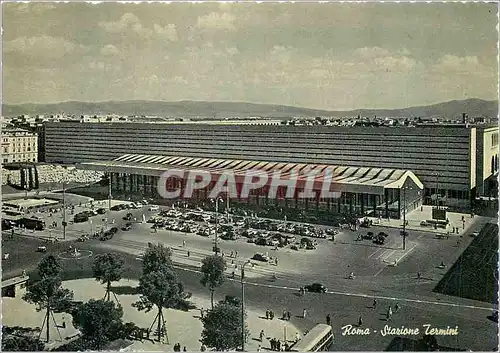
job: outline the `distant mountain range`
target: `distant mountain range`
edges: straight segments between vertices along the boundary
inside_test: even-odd
[[[498,112],[498,101],[488,101],[474,98],[463,100],[457,100],[426,106],[419,106],[400,109],[363,109],[347,111],[332,111],[303,108],[290,106],[236,102],[181,101],[177,102],[149,101],[142,100],[132,101],[84,102],[73,101],[51,104],[27,104],[15,105],[3,104],[2,109],[2,116],[11,117],[25,114],[30,116],[40,114],[47,115],[64,113],[78,116],[83,114],[90,115],[108,114],[148,116],[179,117],[194,117],[198,116],[210,118],[231,117],[304,117],[327,116],[339,117],[360,115],[366,117],[443,117],[450,118],[459,117],[464,112],[471,116],[479,116],[496,117]]]

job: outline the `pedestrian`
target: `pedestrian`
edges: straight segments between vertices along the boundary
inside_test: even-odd
[[[305,320],[307,312],[306,309],[303,309],[303,310],[302,316]]]
[[[330,314],[327,314],[326,317],[326,324],[329,325],[331,324],[331,319]]]
[[[273,320],[274,318],[274,311],[271,310],[270,313],[270,319]]]
[[[202,352],[206,351],[206,347],[203,343],[200,348],[201,353]]]
[[[238,257],[238,251],[235,252],[235,257]]]
[[[300,336],[299,332],[296,332],[295,338],[295,342],[298,342],[300,340]]]
[[[183,352],[187,352],[186,346],[183,347]]]
[[[286,320],[286,312],[284,309],[282,315],[282,320]]]
[[[393,313],[392,308],[390,305],[388,310],[389,316],[392,316]]]
[[[184,239],[183,241],[183,247],[187,246],[186,245],[186,241]]]
[[[259,353],[261,350],[261,346],[259,343],[257,350]]]
[[[278,258],[276,258],[275,261],[275,265],[278,266]]]
[[[360,315],[358,321],[358,326],[362,326],[363,324],[362,318]]]
[[[395,312],[398,312],[400,307],[399,306],[398,302],[397,304],[396,302],[395,308]]]
[[[187,253],[187,257],[190,257],[190,251],[188,249]]]
[[[273,337],[270,341],[271,349],[273,352],[275,349],[275,340]]]
[[[263,342],[263,339],[265,335],[264,330],[261,330],[259,336],[260,342]]]
[[[420,209],[421,212],[423,212],[423,206],[421,206]]]
[[[230,256],[232,259],[233,257],[233,251],[231,251]],[[234,263],[234,262],[233,261],[233,263]]]
[[[421,277],[421,272],[417,272],[417,279],[419,279],[420,281]]]
[[[200,309],[200,315],[203,320],[204,317],[204,311],[203,307],[201,308]]]
[[[269,316],[269,310],[266,310],[266,319],[269,319],[270,314]]]
[[[377,304],[377,300],[375,298],[373,301],[373,307],[372,305],[373,309],[376,309]]]
[[[287,311],[287,320],[290,321],[291,315],[290,311]]]
[[[276,344],[277,342],[277,348],[276,346],[277,350],[277,351],[281,351],[281,342],[282,341],[278,340],[277,340]]]

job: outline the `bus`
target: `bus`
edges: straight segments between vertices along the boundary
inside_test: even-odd
[[[332,327],[330,325],[322,324],[318,324],[312,328],[302,339],[292,346],[290,350],[294,352],[310,352],[329,351],[331,345],[332,345],[334,338]]]
[[[45,228],[45,223],[43,220],[35,218],[24,218],[20,219],[20,225],[24,226],[27,229],[44,230]]]

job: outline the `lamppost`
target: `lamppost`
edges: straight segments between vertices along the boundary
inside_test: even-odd
[[[251,264],[251,260],[247,260],[246,262],[241,265],[241,274],[240,278],[241,286],[241,312],[242,332],[242,351],[244,351],[246,335],[245,334],[245,316],[244,303],[245,299],[244,284],[244,280],[243,282],[244,276],[244,269],[246,265]]]
[[[219,202],[223,202],[224,201],[220,198],[218,197],[215,199],[211,199],[212,202],[215,202],[215,244],[214,251],[216,255],[219,253],[218,242],[218,217],[219,205],[218,207]]]
[[[65,183],[63,182],[63,219],[62,223],[63,229],[63,240],[67,239],[66,238],[66,228],[67,224],[66,217],[66,210],[65,193]]]
[[[403,235],[403,250],[407,249],[406,248],[406,235],[407,237],[406,228],[406,210],[407,206],[406,197],[406,191],[407,189],[412,190],[412,188],[407,186],[404,186],[402,187],[403,191]]]

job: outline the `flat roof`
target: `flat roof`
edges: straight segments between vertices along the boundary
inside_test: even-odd
[[[42,206],[58,204],[59,202],[54,200],[44,199],[12,199],[14,200],[5,201],[2,205],[8,206],[12,206],[22,208],[28,208]]]
[[[127,154],[110,161],[101,161],[79,163],[78,168],[82,169],[140,175],[161,176],[168,168],[185,171],[196,170],[209,172],[216,176],[231,171],[237,178],[243,176],[250,171],[264,171],[271,174],[278,172],[282,178],[297,173],[298,180],[304,183],[307,178],[307,171],[316,171],[314,190],[324,180],[326,175],[331,178],[332,191],[341,191],[348,192],[382,194],[385,189],[393,189],[402,188],[408,179],[411,179],[417,188],[423,189],[423,185],[413,172],[408,170],[361,167],[291,163],[281,163],[264,161],[220,159],[149,155]]]

